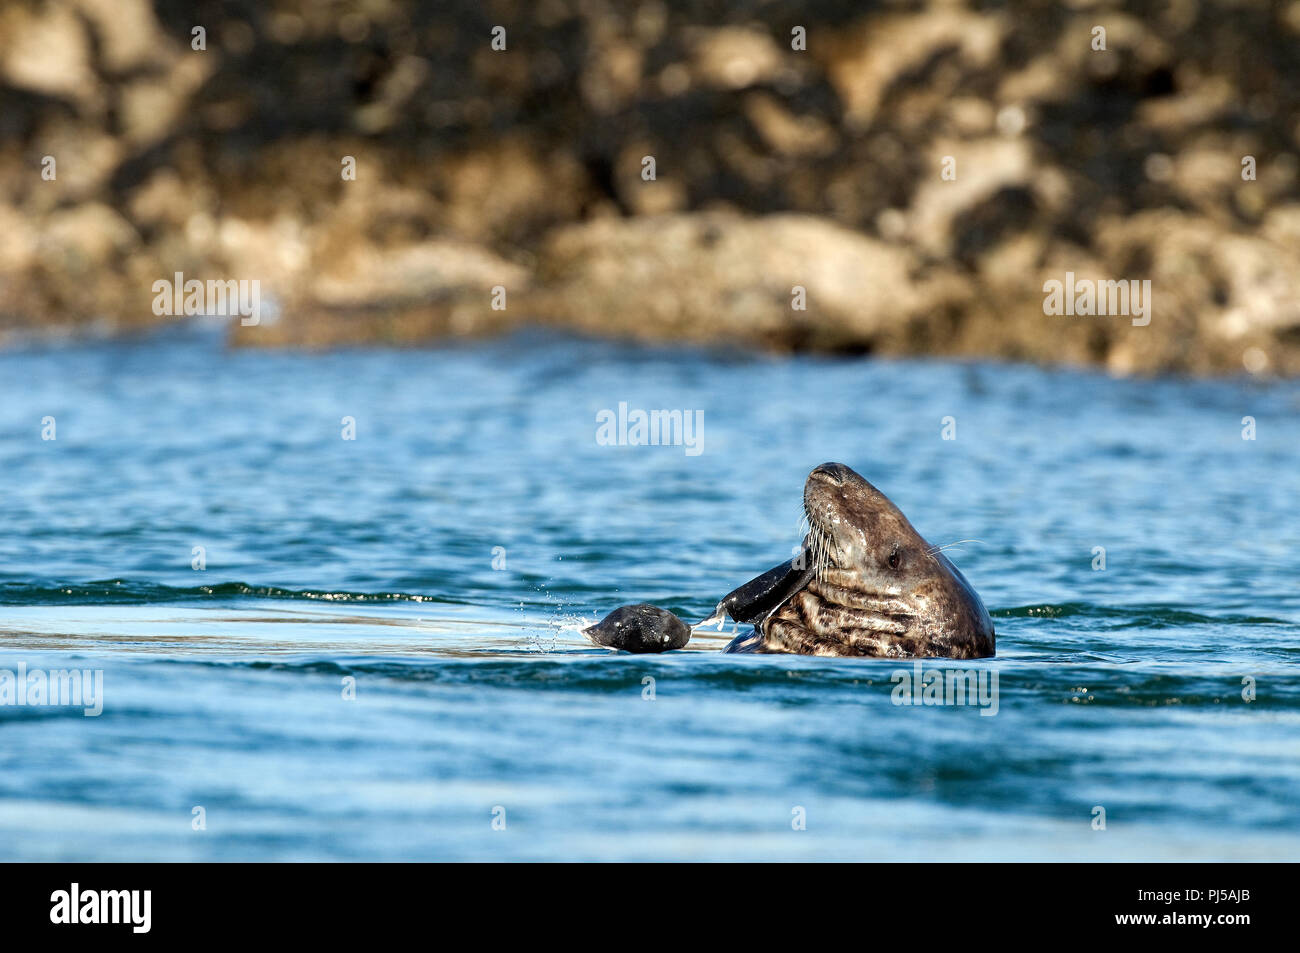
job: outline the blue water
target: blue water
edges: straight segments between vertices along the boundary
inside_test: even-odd
[[[1300,400],[1297,383],[1113,379],[1099,373],[993,364],[774,357],[632,346],[535,336],[420,351],[356,350],[324,354],[228,351],[214,333],[197,328],[115,343],[36,346],[0,353],[0,669],[102,671],[102,715],[51,705],[0,706],[0,857],[7,859],[1285,859],[1300,856]],[[687,650],[658,658],[617,655],[586,645],[576,630],[624,602],[649,601],[700,620],[724,592],[786,558],[797,541],[804,476],[827,459],[848,463],[890,495],[931,543],[971,540],[948,552],[983,597],[999,630],[997,659],[963,665],[998,675],[998,707],[894,705],[896,661],[720,655],[729,632],[696,635]],[[596,414],[619,405],[704,411],[701,449],[597,445]],[[1256,418],[1257,440],[1242,440],[1242,417]],[[955,418],[956,440],[940,437],[946,416]],[[43,418],[54,417],[55,440],[42,440]]]

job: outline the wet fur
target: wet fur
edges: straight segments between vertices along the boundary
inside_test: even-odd
[[[737,639],[727,651],[756,651],[834,656],[983,658],[995,655],[995,629],[977,593],[941,551],[924,540],[884,494],[843,464],[825,464],[812,471],[805,486],[804,507],[810,528],[805,544],[813,572],[811,580],[757,627],[753,635]]]

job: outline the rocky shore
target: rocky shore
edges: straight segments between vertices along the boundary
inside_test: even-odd
[[[1099,365],[1116,372],[1300,374],[1300,2],[1140,2],[732,3],[707,18],[693,5],[552,0],[533,3],[233,1],[204,7],[172,0],[14,0],[0,9],[0,342],[56,333],[115,332],[178,319],[155,313],[155,283],[172,277],[259,282],[263,311],[256,325],[230,320],[233,344],[322,348],[362,343],[416,344],[543,324],[587,333],[778,350],[976,356]],[[1045,285],[1069,276],[1081,282],[1151,282],[1150,314],[1045,314]]]

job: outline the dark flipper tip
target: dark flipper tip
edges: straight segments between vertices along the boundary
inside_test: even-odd
[[[684,647],[689,641],[691,630],[687,624],[672,613],[652,605],[643,603],[620,607],[596,624],[581,631],[594,644],[638,654],[659,653]]]
[[[724,611],[735,621],[741,623],[759,624],[794,594],[805,587],[815,574],[804,558],[800,557],[786,562],[764,573],[733,591],[723,598],[714,613],[714,618]]]

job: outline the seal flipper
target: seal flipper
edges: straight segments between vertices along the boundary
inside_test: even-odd
[[[759,624],[791,597],[806,586],[816,573],[812,568],[805,565],[806,557],[801,555],[770,570],[732,591],[719,602],[712,615],[699,625],[723,620],[724,614],[737,622]]]
[[[649,604],[642,603],[619,607],[598,623],[583,630],[582,634],[596,645],[623,650],[635,654],[658,653],[684,647],[689,641],[692,628],[671,612]]]
[[[619,607],[598,623],[583,630],[583,634],[595,644],[635,653],[656,653],[682,648],[688,643],[693,630],[715,622],[720,626],[726,615],[738,622],[756,624],[753,632],[734,639],[723,651],[734,653],[763,651],[762,623],[793,595],[805,587],[814,574],[812,569],[803,567],[803,556],[773,568],[731,592],[720,601],[710,617],[692,628],[671,612],[645,603]]]
[[[755,627],[749,633],[740,635],[735,638],[723,649],[723,653],[740,654],[752,654],[764,652],[764,637],[759,628]]]

